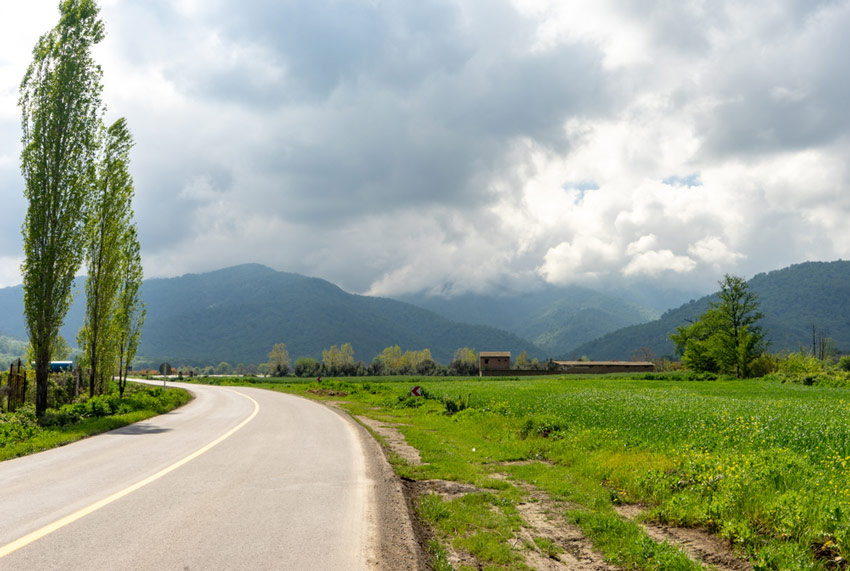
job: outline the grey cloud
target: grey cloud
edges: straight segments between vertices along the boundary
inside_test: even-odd
[[[718,54],[723,60],[715,62],[715,80],[705,86],[722,101],[721,105],[703,116],[700,125],[706,137],[705,150],[713,156],[749,155],[827,145],[844,136],[850,124],[850,111],[844,103],[850,96],[850,75],[847,70],[845,54],[850,53],[850,37],[845,33],[850,25],[850,7],[846,4],[823,3],[819,6],[791,5],[781,28],[758,44],[735,46],[736,53]]]
[[[572,114],[600,114],[615,96],[601,76],[598,51],[585,46],[566,46],[539,54],[527,53],[534,27],[523,24],[507,5],[492,3],[486,15],[476,11],[465,16],[451,3],[401,3],[378,7],[362,4],[260,4],[248,11],[240,9],[228,14],[226,31],[235,42],[251,41],[274,47],[276,60],[289,63],[285,83],[295,83],[298,103],[284,93],[277,111],[267,113],[268,143],[253,156],[246,153],[238,159],[254,165],[263,190],[253,197],[294,222],[313,218],[325,221],[342,221],[378,211],[386,213],[429,204],[451,204],[461,208],[475,208],[488,201],[490,181],[511,165],[505,159],[518,138],[527,137],[562,153],[568,148],[562,124]],[[214,101],[223,91],[215,88],[205,96]],[[213,74],[211,82],[229,81],[226,77]],[[329,51],[335,54],[331,63],[323,61]],[[298,109],[295,119],[288,110]]]

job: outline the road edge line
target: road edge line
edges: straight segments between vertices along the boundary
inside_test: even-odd
[[[246,398],[253,403],[254,409],[248,417],[219,437],[174,463],[142,480],[74,512],[0,547],[0,559],[68,525],[161,478],[171,472],[200,456],[231,436],[250,422],[259,413],[259,404],[250,396],[228,388],[222,387],[221,388]]]

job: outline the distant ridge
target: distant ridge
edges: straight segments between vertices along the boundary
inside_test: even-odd
[[[843,352],[850,352],[850,261],[839,260],[831,262],[806,262],[755,276],[748,282],[751,290],[759,296],[761,311],[766,315],[762,323],[770,343],[769,352],[793,351],[811,347],[812,325],[834,340],[837,349]],[[658,320],[621,329],[578,347],[574,353],[594,359],[630,359],[636,350],[645,347],[658,356],[673,355],[675,346],[668,337],[676,328],[693,320],[708,308],[710,302],[716,298],[714,293],[667,312]]]
[[[455,322],[421,308],[395,300],[349,294],[326,280],[277,271],[259,264],[245,264],[206,273],[190,274],[175,278],[145,280],[142,290],[148,314],[138,355],[152,361],[168,360],[176,364],[257,363],[265,362],[273,344],[284,341],[293,360],[301,355],[320,358],[323,349],[350,341],[355,351],[355,359],[369,363],[385,347],[397,344],[404,349],[430,349],[435,360],[447,365],[457,348],[467,346],[483,350],[492,349],[509,350],[516,354],[524,350],[537,357],[541,352],[535,345],[513,334],[492,327]],[[22,314],[22,289],[18,287],[0,289],[0,333],[19,338],[26,336]],[[71,345],[83,320],[82,296],[78,295],[62,333]]]

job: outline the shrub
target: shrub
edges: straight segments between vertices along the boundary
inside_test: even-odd
[[[778,372],[790,375],[799,375],[816,374],[822,372],[823,368],[822,362],[813,356],[801,351],[801,352],[790,353],[784,356],[779,358]]]
[[[776,372],[779,368],[779,358],[765,353],[763,353],[751,361],[748,366],[750,375],[753,377],[763,377],[768,374]]]
[[[565,420],[556,416],[546,416],[542,417],[530,417],[526,419],[520,430],[520,437],[524,439],[530,436],[537,436],[547,438],[551,436],[555,437],[559,434],[567,430],[568,426]]]
[[[846,371],[850,371],[850,355],[846,355],[846,356],[841,357],[838,362],[838,366],[840,370]]]

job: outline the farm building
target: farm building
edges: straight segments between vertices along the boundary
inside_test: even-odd
[[[578,374],[630,373],[639,372],[654,372],[655,368],[654,364],[650,362],[620,361],[555,361],[559,373]]]
[[[494,371],[510,371],[510,365],[511,353],[495,351],[494,352],[482,351],[479,355],[479,369],[480,375]]]
[[[500,351],[482,351],[479,355],[479,376],[496,376],[513,375],[520,376],[558,374],[591,374],[624,373],[655,372],[655,367],[653,363],[644,361],[550,361],[544,371],[537,368],[528,370],[512,369],[510,363],[511,353]]]

